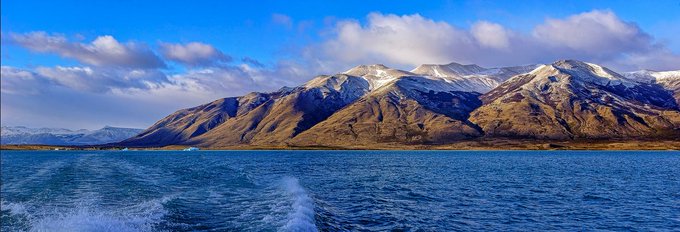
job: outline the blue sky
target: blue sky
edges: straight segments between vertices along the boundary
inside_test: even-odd
[[[200,41],[210,44],[237,57],[253,57],[266,62],[273,62],[277,56],[286,56],[286,49],[292,46],[302,46],[306,43],[321,39],[319,33],[331,19],[352,19],[364,21],[370,12],[390,13],[399,15],[418,14],[432,19],[445,21],[465,29],[475,21],[484,20],[500,23],[507,27],[526,32],[548,17],[558,18],[595,9],[611,9],[622,19],[634,22],[676,51],[680,51],[680,0],[640,1],[523,1],[521,5],[512,1],[400,1],[363,1],[266,1],[254,3],[219,1],[192,1],[191,5],[183,1],[113,1],[12,1],[2,2],[2,33],[17,32],[42,31],[83,36],[90,39],[100,35],[112,35],[121,41],[134,40],[153,44],[158,41]],[[3,47],[8,50],[2,54],[12,54],[10,59],[3,59],[3,64],[17,66],[57,64],[73,64],[53,56],[45,55],[37,56],[19,48]],[[287,29],[272,21],[272,14],[284,14],[297,23],[309,23],[305,31]]]
[[[383,63],[397,68],[410,69],[422,63],[475,63],[485,66],[497,66],[552,62],[557,59],[570,58],[596,62],[620,71],[643,69],[667,70],[680,68],[680,1],[502,1],[262,1],[258,2],[184,1],[56,1],[2,0],[2,125],[96,128],[104,125],[145,127],[174,110],[199,104],[221,97],[234,96],[253,91],[269,91],[284,85],[297,85],[317,75],[338,72],[362,63]],[[388,34],[377,32],[389,28]]]

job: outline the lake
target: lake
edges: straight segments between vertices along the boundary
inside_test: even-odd
[[[680,226],[680,152],[614,151],[191,151],[1,151],[1,231],[203,231],[382,231],[387,230],[410,231],[457,231],[632,230],[678,230]]]

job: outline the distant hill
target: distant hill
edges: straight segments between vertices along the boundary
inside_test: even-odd
[[[31,128],[20,126],[2,126],[1,129],[0,143],[4,145],[7,144],[28,144],[51,145],[94,145],[118,142],[134,136],[144,130],[141,129],[111,127],[107,126],[101,129],[95,130],[72,130],[60,128]]]
[[[251,146],[281,146],[370,147],[379,144],[445,144],[475,138],[531,140],[548,140],[631,139],[680,138],[680,71],[617,73],[600,65],[573,60],[561,60],[550,64],[492,68],[452,63],[444,65],[422,65],[410,71],[394,69],[379,64],[358,66],[343,73],[319,76],[302,85],[269,93],[251,93],[244,96],[225,98],[192,108],[180,110],[162,119],[141,133],[120,143],[121,146],[151,146],[186,145],[210,147]]]

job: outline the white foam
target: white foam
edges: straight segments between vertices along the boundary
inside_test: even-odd
[[[298,179],[289,177],[283,179],[284,188],[288,194],[293,200],[292,208],[288,215],[288,221],[281,229],[285,231],[318,231],[315,224],[315,220],[314,203],[311,197],[310,198],[305,189],[300,185]]]
[[[85,209],[80,209],[73,212],[55,216],[42,218],[33,223],[32,226],[31,231],[149,231],[150,229],[145,229],[143,224],[141,225],[134,223],[139,220],[131,220],[118,216],[110,215],[105,213],[92,211]]]
[[[107,209],[87,203],[78,205],[72,208],[48,208],[40,206],[29,206],[19,203],[14,203],[2,201],[2,206],[3,210],[9,210],[11,215],[26,217],[30,231],[155,231],[154,226],[159,223],[167,212],[162,204],[172,199],[169,197],[162,198],[154,199],[130,206],[116,209]]]
[[[0,209],[9,211],[9,213],[16,215],[24,214],[28,214],[24,205],[19,203],[13,203],[3,200],[1,201],[0,202]]]

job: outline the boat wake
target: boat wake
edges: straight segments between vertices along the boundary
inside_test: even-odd
[[[46,161],[41,164],[37,171],[33,173],[28,176],[21,179],[21,180],[11,184],[2,183],[4,191],[20,191],[26,186],[24,185],[34,184],[34,182],[44,180],[51,176],[55,175],[56,171],[57,170],[66,166],[68,164],[64,161]]]
[[[289,177],[283,179],[284,188],[293,201],[291,210],[288,215],[288,221],[281,229],[285,231],[318,231],[315,224],[315,220],[314,203],[311,197],[310,198],[305,189],[300,185],[298,179]]]
[[[17,227],[7,228],[3,226],[2,230],[14,231],[17,230],[40,231],[156,231],[155,227],[160,223],[167,211],[162,204],[172,199],[168,197],[165,197],[142,202],[138,204],[116,209],[107,209],[93,205],[80,205],[69,208],[57,208],[43,207],[21,203],[7,202],[3,200],[1,204],[3,220],[10,220],[21,223],[14,225]]]

